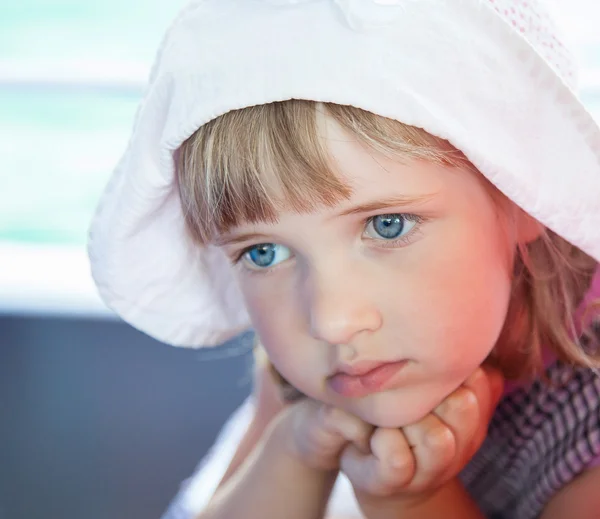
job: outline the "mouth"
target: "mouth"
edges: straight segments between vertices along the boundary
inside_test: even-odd
[[[328,378],[327,384],[330,389],[339,395],[350,398],[357,398],[384,391],[394,388],[398,378],[404,367],[408,364],[408,359],[399,361],[379,364],[365,371],[355,373],[339,372]]]

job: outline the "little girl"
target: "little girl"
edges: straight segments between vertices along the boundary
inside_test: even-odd
[[[89,248],[94,278],[104,300],[131,324],[168,344],[197,347],[219,344],[252,326],[258,336],[255,393],[234,416],[213,450],[166,517],[236,518],[323,517],[418,518],[434,517],[523,519],[598,518],[600,507],[600,410],[598,303],[600,296],[600,131],[576,97],[572,60],[541,6],[533,0],[197,0],[181,13],[163,41],[128,148],[105,193],[92,226]]]

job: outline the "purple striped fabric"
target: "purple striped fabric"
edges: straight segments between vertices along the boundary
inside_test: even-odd
[[[502,399],[491,422],[487,437],[482,447],[461,474],[461,480],[488,519],[533,519],[538,517],[553,495],[584,470],[598,462],[600,455],[600,376],[592,370],[568,365],[557,361],[548,368],[550,382],[535,381],[528,387],[516,388]]]

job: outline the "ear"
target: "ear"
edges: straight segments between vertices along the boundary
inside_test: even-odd
[[[539,238],[545,229],[545,226],[523,210],[517,207],[516,210],[515,221],[517,234],[516,237],[518,243],[527,244],[534,241]]]

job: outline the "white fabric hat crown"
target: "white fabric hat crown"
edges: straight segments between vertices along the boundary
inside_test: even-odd
[[[352,105],[423,128],[459,147],[487,178],[523,209],[596,259],[600,259],[600,131],[576,96],[573,60],[537,1],[501,0],[197,0],[182,11],[169,30],[159,50],[145,96],[139,108],[131,141],[101,200],[91,227],[89,249],[93,275],[104,302],[132,325],[162,341],[176,345],[199,347],[219,344],[251,326],[225,256],[216,248],[192,245],[186,231],[174,179],[174,152],[198,127],[230,110],[293,98]]]

